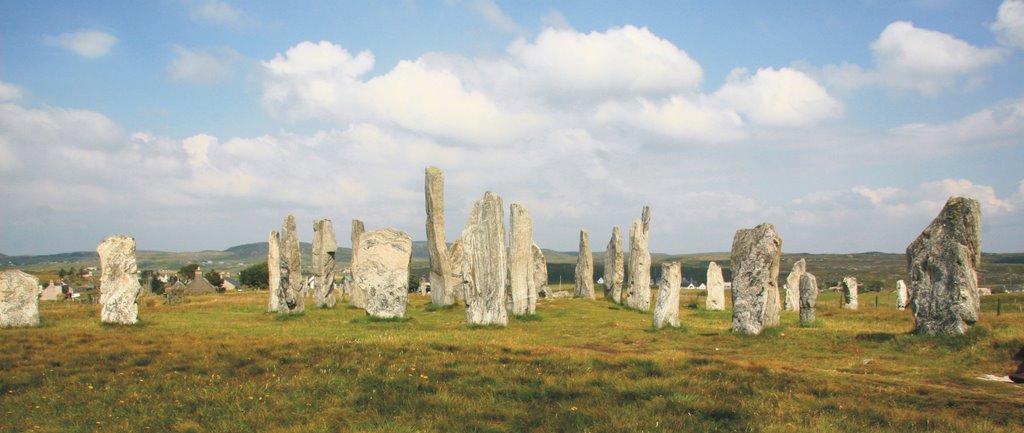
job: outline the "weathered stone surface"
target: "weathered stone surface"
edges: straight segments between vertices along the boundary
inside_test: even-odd
[[[531,246],[534,286],[537,293],[537,299],[550,297],[551,293],[548,284],[548,274],[546,262],[546,259],[541,248],[535,243]]]
[[[312,268],[314,276],[313,291],[314,306],[333,308],[337,301],[337,292],[335,288],[335,274],[337,243],[332,221],[328,219],[315,220],[313,224],[314,232],[312,247]]]
[[[589,244],[589,237],[586,230],[581,230],[580,234],[579,249],[579,253],[575,270],[575,289],[574,293],[575,297],[584,298],[595,299],[594,284],[593,256]]]
[[[792,269],[787,277],[786,292],[784,310],[789,311],[800,311],[800,300],[801,300],[799,287],[802,274],[806,272],[806,260],[802,258],[794,264]]]
[[[859,299],[858,284],[856,277],[844,277],[840,284],[841,289],[843,293],[843,308],[853,310],[857,310],[859,306],[858,297]]]
[[[420,277],[419,280],[418,284],[417,291],[420,295],[426,296],[428,293],[428,284],[427,286],[428,281],[426,277]]]
[[[633,220],[630,233],[629,272],[625,305],[631,308],[644,311],[650,310],[651,299],[650,274],[651,257],[649,251],[650,207],[644,206],[641,219]]]
[[[705,309],[715,311],[722,311],[725,309],[724,292],[724,280],[721,267],[714,262],[710,262],[707,271],[707,283],[706,288],[707,292]]]
[[[510,313],[516,315],[534,314],[536,309],[537,291],[533,274],[534,270],[533,257],[533,234],[532,221],[528,210],[520,204],[513,203],[510,208],[509,270],[511,298]]]
[[[472,274],[471,264],[466,253],[465,246],[462,239],[456,239],[448,249],[448,253],[452,269],[452,276],[450,280],[453,285],[452,290],[457,301],[464,301],[467,289],[472,283],[471,278]]]
[[[297,237],[295,220],[294,215],[290,214],[285,219],[281,230],[280,277],[280,284],[278,296],[280,302],[277,312],[281,314],[304,312],[304,299],[303,286],[304,280],[301,274],[301,257],[299,241]]]
[[[276,231],[270,231],[268,238],[268,277],[269,293],[268,312],[277,312],[283,302],[280,296],[281,292],[281,264],[280,255],[281,251],[280,240],[280,234]]]
[[[896,304],[898,310],[903,311],[908,306],[909,302],[909,295],[908,288],[903,279],[901,279],[896,282]]]
[[[136,261],[136,243],[134,238],[124,235],[115,235],[107,238],[98,245],[97,250],[100,260],[100,303],[102,304],[101,321],[105,323],[126,324],[135,324],[138,319],[138,306],[136,301],[142,290],[138,280],[138,273]]]
[[[659,284],[659,289],[653,316],[653,325],[655,329],[659,329],[665,326],[680,327],[679,312],[679,297],[681,281],[681,266],[680,262],[667,262],[661,264],[661,278]]]
[[[25,327],[38,326],[40,323],[38,303],[40,290],[38,278],[18,270],[11,269],[0,271],[0,327]]]
[[[938,215],[916,240],[907,247],[907,255],[910,304],[916,323],[914,332],[932,335],[959,335],[967,331],[979,318],[980,306],[976,269],[981,265],[981,207],[977,200],[966,197],[951,197]]]
[[[412,240],[408,234],[393,228],[387,228],[364,233],[359,239],[359,261],[354,270],[355,285],[367,295],[365,310],[370,316],[380,318],[395,318],[404,317],[408,298],[408,286],[409,266],[412,250]]]
[[[464,258],[470,267],[469,278],[470,283],[466,288],[466,319],[469,324],[484,325],[507,325],[506,294],[507,262],[505,240],[505,229],[502,198],[488,190],[483,198],[475,203],[461,238],[463,242]]]
[[[810,273],[804,272],[801,276],[799,283],[800,308],[799,310],[801,323],[813,323],[815,320],[815,308],[818,291],[818,287],[816,277]]]
[[[781,307],[778,285],[778,277],[782,246],[782,240],[771,224],[764,223],[752,229],[740,229],[736,233],[732,247],[731,260],[733,273],[732,296],[733,307],[732,322],[732,332],[757,335],[767,327],[779,325]]]
[[[455,304],[456,298],[454,286],[455,282],[451,281],[452,271],[452,266],[448,253],[448,248],[446,241],[444,214],[444,173],[436,167],[430,166],[425,169],[425,190],[427,245],[430,263],[431,302],[435,305],[445,306]]]
[[[361,220],[353,219],[351,222],[351,237],[352,253],[351,266],[353,273],[351,283],[348,287],[349,302],[354,306],[361,308],[366,308],[366,292],[365,294],[357,283],[355,285],[354,270],[359,261],[359,248],[360,238],[365,231],[364,224]]]
[[[605,252],[604,261],[604,272],[605,298],[616,303],[622,303],[622,289],[624,278],[624,254],[621,234],[619,228],[615,226]]]

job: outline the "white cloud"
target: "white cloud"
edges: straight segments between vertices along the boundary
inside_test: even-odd
[[[473,9],[492,25],[506,32],[513,33],[523,33],[522,28],[513,20],[492,0],[472,0],[471,5]]]
[[[900,126],[887,132],[887,137],[879,143],[888,152],[903,150],[915,153],[925,149],[935,156],[960,151],[969,151],[978,149],[1019,145],[1024,134],[1024,98],[1008,103],[984,109],[955,120],[943,123],[913,123]]]
[[[1011,212],[1016,208],[1011,200],[999,198],[992,186],[976,184],[966,179],[942,179],[944,180],[922,183],[921,188],[924,193],[935,202],[945,202],[946,198],[954,196],[966,196],[976,199],[981,203],[983,214],[988,215]]]
[[[738,140],[748,136],[743,119],[738,113],[730,109],[718,108],[706,98],[699,98],[695,101],[684,97],[674,96],[665,101],[659,102],[641,98],[625,102],[613,101],[602,104],[597,108],[594,118],[597,123],[602,124],[620,123],[675,139],[708,142],[721,142]]]
[[[193,19],[213,23],[238,27],[252,22],[253,18],[246,13],[233,6],[227,2],[219,0],[189,0],[190,8],[190,14]]]
[[[1004,0],[998,10],[997,17],[997,21],[991,25],[991,30],[995,33],[1002,44],[1017,49],[1024,49],[1024,0]]]
[[[64,33],[57,36],[48,36],[43,40],[49,45],[59,47],[75,53],[80,56],[91,59],[102,57],[108,54],[113,46],[117,42],[117,38],[111,34],[100,30],[90,29],[85,29],[74,32]]]
[[[182,147],[188,155],[188,159],[189,163],[193,168],[197,168],[210,165],[208,156],[210,147],[217,145],[217,138],[206,134],[199,134],[187,138],[182,141]]]
[[[175,57],[168,66],[168,76],[173,80],[188,81],[201,84],[213,84],[229,80],[234,76],[235,63],[241,59],[240,55],[232,49],[226,48],[219,48],[207,50],[193,50],[177,45],[172,47]]]
[[[22,97],[22,93],[21,89],[17,86],[13,84],[1,81],[0,82],[0,102],[4,102],[17,100]]]
[[[752,76],[744,69],[733,70],[724,86],[715,93],[714,97],[722,101],[728,106],[732,107],[756,124],[783,126],[800,126],[812,124],[821,120],[840,117],[843,112],[842,104],[828,94],[822,86],[805,74],[790,68],[761,68]]]

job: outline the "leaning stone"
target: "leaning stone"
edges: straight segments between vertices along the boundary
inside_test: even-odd
[[[337,243],[332,223],[330,219],[314,220],[314,234],[312,246],[312,266],[314,275],[313,294],[314,304],[319,307],[333,308],[338,300],[335,288],[335,272]]]
[[[4,328],[13,327],[31,327],[40,325],[38,302],[40,290],[38,278],[18,270],[11,269],[0,271],[0,327]]]
[[[364,233],[360,238],[359,247],[359,261],[354,270],[355,284],[367,295],[365,310],[370,316],[380,318],[397,318],[404,317],[408,298],[408,286],[409,266],[412,250],[412,241],[408,234],[393,228],[387,228]]]
[[[537,291],[537,298],[546,298],[550,297],[551,292],[548,285],[548,274],[546,260],[542,250],[535,242],[531,247],[532,255],[532,261],[534,282],[534,286]]]
[[[706,288],[707,292],[705,309],[715,311],[722,311],[725,309],[724,294],[724,280],[721,267],[714,262],[710,262],[707,271],[707,283]]]
[[[580,234],[579,251],[575,272],[575,289],[574,293],[575,297],[595,299],[594,287],[593,268],[593,258],[589,244],[589,237],[586,230],[581,230]]]
[[[909,295],[907,286],[904,281],[901,279],[896,282],[897,289],[896,290],[896,297],[897,309],[901,311],[905,310],[909,302]]]
[[[840,286],[843,292],[843,308],[853,310],[857,310],[859,305],[858,298],[859,298],[858,287],[858,283],[856,277],[844,277],[841,282]]]
[[[976,269],[981,265],[981,207],[977,200],[965,197],[951,197],[939,214],[914,242],[907,247],[907,255],[910,304],[915,320],[915,333],[934,335],[961,335],[979,319],[980,305]]]
[[[679,297],[681,281],[681,266],[680,262],[666,262],[661,265],[661,278],[659,286],[659,291],[654,310],[653,325],[655,329],[659,329],[665,326],[680,327],[679,312]]]
[[[303,287],[304,281],[301,274],[301,255],[299,242],[296,231],[296,224],[294,215],[288,214],[284,221],[281,232],[281,248],[280,285],[278,293],[279,303],[278,314],[300,313],[304,311],[304,298]]]
[[[115,235],[107,238],[98,245],[97,250],[100,260],[101,273],[100,278],[100,303],[102,304],[101,321],[105,323],[126,324],[133,324],[138,322],[138,307],[136,300],[143,289],[139,283],[136,259],[136,243],[134,238],[124,235]]]
[[[622,289],[624,278],[624,255],[621,234],[619,228],[615,226],[605,252],[604,261],[604,272],[605,298],[616,303],[622,303]]]
[[[511,296],[510,309],[511,314],[516,315],[534,314],[536,309],[537,291],[533,274],[534,269],[532,248],[533,244],[533,234],[532,221],[528,210],[520,204],[513,203],[510,208],[509,271]]]
[[[268,312],[277,312],[280,307],[281,301],[280,296],[281,274],[280,251],[280,234],[276,231],[270,231],[268,238],[268,275],[269,295]]]
[[[802,258],[795,263],[794,264],[792,269],[787,277],[786,292],[784,310],[787,311],[800,311],[800,292],[799,288],[801,276],[806,270],[806,260]]]
[[[781,307],[778,286],[778,275],[781,255],[782,239],[775,231],[773,225],[765,223],[751,229],[741,229],[736,232],[732,248],[731,259],[733,273],[732,296],[733,307],[732,324],[732,332],[757,335],[768,327],[779,325]]]
[[[446,238],[444,216],[444,173],[436,167],[430,166],[425,169],[425,190],[427,245],[430,265],[431,301],[434,305],[445,306],[454,304],[456,300],[454,284],[451,280],[452,266],[448,253]]]
[[[644,206],[641,219],[634,220],[631,227],[630,235],[629,272],[625,304],[631,308],[644,311],[650,310],[651,299],[650,276],[651,257],[649,251],[650,207]]]
[[[799,312],[800,316],[801,323],[813,323],[815,320],[815,306],[818,293],[818,288],[816,278],[813,274],[805,272],[801,275],[799,284],[800,308]]]
[[[354,219],[351,223],[351,235],[352,255],[350,267],[354,270],[359,262],[359,248],[360,238],[365,231],[364,224],[361,220]],[[365,308],[366,304],[366,295],[357,284],[354,283],[355,279],[353,274],[352,282],[349,286],[349,302],[354,306],[361,308]]]
[[[505,229],[502,200],[498,195],[488,191],[483,198],[474,204],[469,219],[461,237],[464,245],[464,260],[468,260],[470,284],[466,287],[466,319],[468,324],[483,325],[507,325],[506,294],[507,264],[505,241]]]

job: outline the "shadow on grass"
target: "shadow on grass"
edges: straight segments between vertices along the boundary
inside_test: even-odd
[[[275,313],[277,314],[274,318],[274,320],[279,321],[284,321],[295,320],[305,316],[304,311],[299,313],[289,313],[285,314],[279,313]]]
[[[390,323],[403,324],[411,322],[414,319],[410,317],[403,317],[383,318],[371,316],[364,316],[366,317],[356,318],[351,320],[350,323],[358,324],[359,323]]]
[[[538,314],[527,314],[525,315],[516,315],[510,316],[515,320],[519,321],[524,322],[543,321],[543,317]]]
[[[880,343],[892,341],[896,339],[897,334],[891,333],[860,333],[862,334],[857,334],[854,338],[859,341],[867,341]]]
[[[133,324],[124,324],[120,323],[100,322],[100,326],[103,328],[112,329],[123,329],[146,328],[150,326],[154,323],[152,322],[141,319],[139,319]]]
[[[681,324],[678,326],[674,327],[670,325],[666,325],[660,328],[651,327],[644,329],[644,332],[651,333],[669,333],[673,332],[680,333],[688,333],[688,329],[685,324]]]
[[[821,318],[817,318],[811,322],[805,322],[801,321],[798,326],[801,328],[824,328],[824,322]]]
[[[465,327],[470,330],[505,330],[507,326],[498,324],[466,324]]]
[[[439,305],[431,303],[428,303],[424,309],[427,312],[446,311],[450,311],[456,308],[456,304],[448,305]]]

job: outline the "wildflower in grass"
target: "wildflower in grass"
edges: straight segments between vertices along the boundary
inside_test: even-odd
[[[576,411],[579,409],[575,406],[572,406],[571,409],[571,411],[575,412]]]

